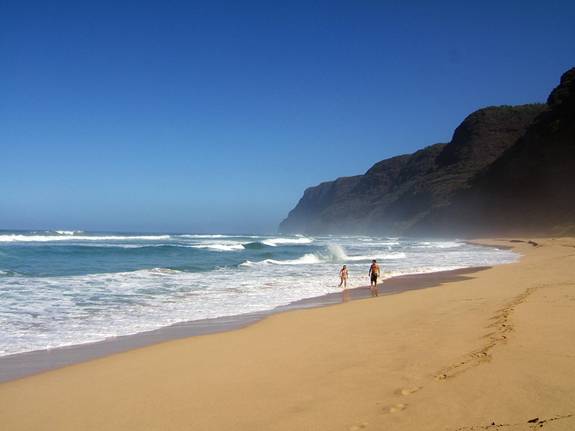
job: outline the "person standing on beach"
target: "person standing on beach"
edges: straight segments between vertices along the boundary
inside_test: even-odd
[[[380,274],[380,268],[375,259],[373,259],[369,270],[370,284],[370,288],[372,296],[378,296],[377,280]]]
[[[342,284],[345,290],[347,287],[348,271],[346,265],[343,265],[343,266],[340,271],[339,276],[340,274],[340,282],[339,287],[342,287]]]

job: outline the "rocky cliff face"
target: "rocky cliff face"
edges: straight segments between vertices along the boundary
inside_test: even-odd
[[[495,234],[530,233],[550,235],[575,234],[575,67],[562,76],[559,86],[554,89],[548,98],[546,110],[536,117],[521,137],[506,151],[484,170],[472,178],[469,188],[457,194],[449,206],[431,214],[416,227],[416,231],[424,232],[432,229],[437,232],[476,235]]]
[[[563,75],[560,85],[550,94],[547,104],[491,107],[479,110],[468,116],[455,131],[449,143],[432,145],[412,154],[394,157],[377,163],[363,175],[342,178],[307,189],[300,201],[280,226],[282,232],[319,233],[360,233],[436,235],[502,233],[517,231],[564,231],[575,223],[575,147],[575,68]]]

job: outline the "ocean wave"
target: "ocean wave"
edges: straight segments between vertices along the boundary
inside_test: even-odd
[[[179,234],[174,236],[175,238],[198,239],[207,239],[230,238],[259,238],[262,236],[256,235],[243,235],[239,234],[235,235],[221,234]]]
[[[113,272],[90,274],[88,274],[67,276],[61,277],[71,283],[80,283],[83,281],[96,281],[106,279],[119,281],[120,283],[126,283],[134,279],[139,279],[146,278],[149,276],[169,275],[186,274],[189,272],[170,268],[160,267],[156,267],[152,268],[147,268],[130,271]]]
[[[217,251],[238,251],[246,249],[243,244],[224,244],[216,243],[214,244],[199,244],[188,246],[192,248],[203,249],[207,249]]]
[[[275,247],[279,245],[294,245],[309,244],[313,242],[313,239],[305,237],[291,238],[285,238],[282,237],[278,238],[274,238],[262,240],[261,243],[268,246]]]
[[[200,239],[209,239],[226,238],[231,236],[220,234],[182,234],[180,235],[175,235],[179,238]]]
[[[307,254],[297,259],[287,260],[283,260],[267,259],[257,262],[253,262],[248,260],[239,265],[241,266],[248,267],[266,265],[305,265],[321,263],[322,262],[321,258],[314,254]]]
[[[182,271],[168,268],[164,268],[158,267],[159,268],[155,268],[144,270],[139,270],[137,271],[143,272],[147,272],[151,274],[158,274],[162,275],[169,274],[176,274],[184,272]]]
[[[173,234],[169,241],[69,242],[54,244],[32,243],[22,247],[15,247],[6,242],[0,244],[0,257],[10,259],[21,256],[22,266],[12,266],[13,260],[2,261],[0,276],[0,319],[2,323],[0,334],[0,355],[101,340],[107,338],[152,330],[179,322],[219,317],[270,309],[301,299],[338,291],[338,273],[342,263],[347,263],[350,271],[350,288],[365,285],[365,276],[371,258],[381,260],[382,277],[446,270],[458,267],[483,266],[515,261],[515,253],[465,244],[452,250],[437,248],[415,249],[421,242],[412,240],[390,248],[376,242],[393,241],[387,238],[374,238],[374,242],[366,243],[349,238],[315,238],[311,246],[273,248],[256,241],[280,239],[273,236],[258,236],[253,239],[243,234],[229,238],[183,238]],[[162,253],[126,252],[126,264],[105,266],[106,262],[122,262],[123,253],[111,254],[112,260],[93,266],[101,257],[99,247],[117,246],[123,248],[216,246],[249,248],[251,243],[262,250],[216,253],[209,250],[191,250],[187,253],[175,253],[167,259]],[[111,271],[64,275],[48,269],[52,258],[76,268]],[[33,258],[26,261],[35,244],[37,253],[45,253],[37,269]],[[8,270],[13,268],[26,275],[10,277]],[[51,235],[46,232],[28,232],[27,235]],[[87,252],[94,252],[94,259],[86,259]],[[3,231],[3,235],[25,233]],[[436,243],[429,240],[428,247]]]
[[[423,242],[415,246],[415,248],[437,248],[442,249],[457,248],[463,246],[464,244],[463,242],[453,241],[432,241],[430,242]]]
[[[243,245],[245,249],[252,250],[260,250],[265,248],[269,246],[267,246],[261,242],[257,241],[253,242],[245,243]]]
[[[393,246],[400,245],[400,242],[398,241],[384,241],[380,242],[374,242],[370,244],[373,245],[378,245],[389,246]]]
[[[275,239],[268,239],[260,241],[256,241],[243,244],[246,249],[257,250],[262,249],[268,247],[276,247],[280,245],[303,245],[311,243],[313,240],[306,238],[293,239],[281,238],[277,238]]]
[[[403,259],[408,256],[403,252],[394,252],[390,253],[377,254],[368,256],[367,255],[349,256],[343,260],[352,261],[370,261],[374,259],[378,260],[399,259]]]
[[[375,252],[370,255],[348,255],[344,248],[340,244],[331,243],[327,245],[328,256],[328,260],[336,262],[343,262],[341,263],[349,262],[370,261],[374,259],[386,260],[391,259],[403,259],[408,256],[403,252]]]
[[[69,245],[69,247],[88,248],[99,249],[97,248],[109,249],[141,249],[154,248],[152,249],[161,248],[170,248],[175,247],[182,248],[189,248],[189,245],[179,244],[164,243],[156,244],[133,244],[111,243],[98,244],[94,243],[85,243],[81,244],[77,244]]]
[[[54,232],[60,235],[75,235],[80,234],[85,232],[81,230],[55,230]]]
[[[106,236],[71,235],[63,234],[65,235],[33,235],[11,234],[4,235],[0,235],[0,242],[42,242],[65,241],[121,241],[144,240],[154,241],[157,240],[168,240],[172,237],[169,235],[155,235],[133,236],[120,236],[116,235]]]

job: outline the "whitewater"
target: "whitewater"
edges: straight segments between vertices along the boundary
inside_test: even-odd
[[[304,236],[200,234],[186,233],[175,234],[103,233],[66,230],[49,231],[0,231],[0,356],[99,341],[110,338],[143,332],[182,322],[269,310],[299,300],[339,291],[338,272],[342,264],[348,265],[351,287],[368,285],[367,272],[371,259],[378,259],[385,279],[394,276],[509,263],[517,261],[517,255],[510,251],[472,245],[459,240],[442,241],[425,239],[335,236]]]

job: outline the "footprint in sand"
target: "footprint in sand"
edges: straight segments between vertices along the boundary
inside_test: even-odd
[[[412,386],[414,387],[403,388],[397,389],[395,392],[396,396],[397,395],[407,396],[416,392],[422,389],[422,387],[420,386]]]
[[[358,425],[355,425],[349,428],[349,431],[358,431],[367,428],[368,424],[368,423],[365,422]]]
[[[404,410],[407,408],[407,404],[400,403],[389,406],[383,407],[383,411],[385,414],[390,413],[396,413]]]

